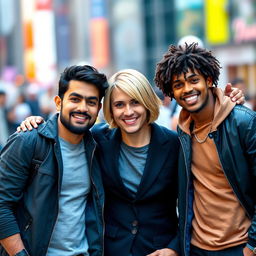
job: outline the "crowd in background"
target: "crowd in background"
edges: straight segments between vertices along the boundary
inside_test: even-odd
[[[36,83],[25,81],[22,75],[9,74],[1,76],[0,80],[0,117],[1,121],[0,126],[0,150],[6,142],[10,134],[16,131],[17,126],[27,117],[33,115],[41,115],[46,121],[51,114],[55,113],[55,105],[53,99],[56,94],[55,87],[57,86],[53,85],[43,87]],[[176,130],[179,115],[181,108],[176,102],[168,97],[164,96],[160,90],[156,89],[155,90],[158,96],[162,101],[162,105],[160,109],[160,114],[158,119],[156,122],[160,125],[164,126],[172,130]],[[248,95],[247,91],[247,87],[243,79],[237,78],[232,81],[232,85],[242,90],[245,96],[245,106],[255,111],[256,111],[256,95],[252,96]],[[100,112],[98,120],[100,122],[105,122],[104,117],[102,112]]]
[[[0,148],[5,144],[10,134],[16,131],[17,126],[27,117],[31,115],[38,115],[43,116],[46,121],[49,116],[55,112],[55,107],[54,103],[53,98],[56,95],[55,90],[55,86],[41,87],[38,84],[29,82],[24,80],[22,75],[13,75],[11,76],[5,76],[1,77],[0,82],[0,116],[1,120],[0,125]]]

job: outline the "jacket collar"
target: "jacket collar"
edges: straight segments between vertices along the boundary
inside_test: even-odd
[[[146,193],[154,182],[162,168],[165,162],[168,157],[168,149],[170,141],[169,136],[163,131],[161,127],[154,123],[153,122],[151,132],[152,132],[149,146],[147,158],[143,175],[136,195],[136,200],[143,196],[144,193]],[[118,164],[120,148],[121,140],[121,134],[120,129],[110,129],[105,136],[105,140],[100,142],[101,147],[102,145],[103,154],[107,154],[108,161],[105,167],[112,180],[117,183],[120,188],[122,189],[122,193],[124,193],[126,198],[134,199],[123,184],[118,167],[119,167],[119,162]],[[161,151],[158,149],[161,148]]]
[[[58,120],[59,114],[57,113],[47,120],[48,121],[44,123],[38,127],[38,133],[45,137],[49,139],[58,140]],[[90,131],[89,131],[85,133],[84,138],[86,146],[92,145],[96,144],[92,136]]]
[[[169,157],[168,152],[169,152],[168,147],[169,147],[170,139],[160,126],[156,125],[158,124],[153,123],[151,131],[152,131],[151,138],[149,146],[148,154],[147,158],[143,175],[137,192],[136,199],[138,199],[142,197],[150,188],[155,181],[159,174],[168,157]]]

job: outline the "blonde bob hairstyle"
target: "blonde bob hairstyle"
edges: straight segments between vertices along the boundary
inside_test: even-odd
[[[113,118],[112,112],[111,101],[111,96],[114,88],[119,88],[133,99],[137,100],[141,104],[147,109],[148,115],[148,123],[152,123],[158,118],[159,114],[159,108],[162,103],[154,91],[152,87],[149,82],[144,75],[137,71],[132,69],[125,69],[116,73],[108,80],[109,84],[109,87],[106,92],[104,99],[103,108],[104,116],[111,128],[116,128],[117,126]]]

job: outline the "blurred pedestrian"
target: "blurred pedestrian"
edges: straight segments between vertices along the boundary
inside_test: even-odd
[[[155,78],[155,82],[163,92],[176,100],[183,108],[180,114],[178,131],[181,144],[179,163],[179,219],[181,255],[186,256],[203,256],[210,255],[221,256],[256,255],[256,199],[255,195],[256,179],[256,113],[243,106],[237,106],[224,95],[220,89],[216,88],[220,71],[220,64],[210,51],[199,47],[195,43],[184,46],[171,46],[157,66]]]
[[[249,96],[247,87],[245,82],[244,79],[238,77],[234,79],[233,79],[232,83],[231,81],[233,87],[237,88],[243,91],[243,92],[245,96],[245,101],[244,106],[248,107],[248,108],[252,109],[252,105],[250,101],[250,96]]]
[[[96,120],[98,112],[101,106],[101,99],[104,95],[107,84],[106,76],[90,66],[72,66],[64,70],[59,81],[59,93],[54,99],[59,112],[44,124],[30,133],[16,133],[12,135],[1,152],[0,163],[0,244],[0,255],[32,256],[57,255],[74,256],[78,255],[103,256],[103,224],[102,215],[104,194],[99,171],[99,166],[94,154],[96,146],[89,130]]]
[[[26,102],[24,94],[21,92],[20,92],[14,104],[8,111],[8,119],[10,123],[10,131],[11,133],[15,132],[18,125],[27,117],[33,114],[30,107],[28,103]]]
[[[164,95],[161,90],[157,89],[155,89],[155,91],[157,95],[160,99],[162,102],[161,106],[160,104],[159,115],[156,121],[157,124],[165,127],[169,129],[171,129],[172,125],[171,124],[171,114],[170,101],[170,97],[164,96]]]

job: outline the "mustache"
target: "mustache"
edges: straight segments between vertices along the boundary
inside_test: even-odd
[[[70,112],[70,116],[76,114],[82,115],[86,116],[89,120],[92,118],[91,115],[90,116],[87,112],[83,112],[73,111],[74,112]]]

